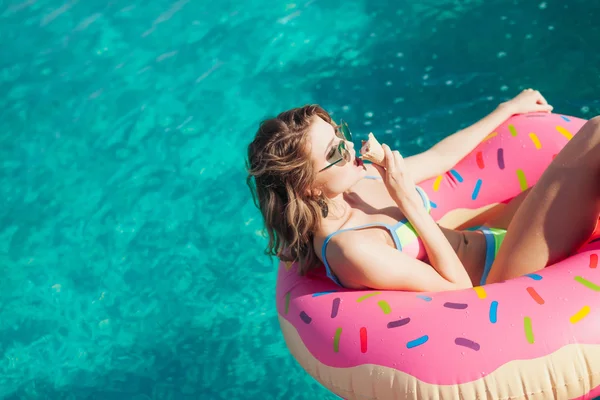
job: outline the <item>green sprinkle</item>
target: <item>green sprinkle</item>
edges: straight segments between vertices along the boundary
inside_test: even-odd
[[[342,328],[340,327],[338,328],[337,329],[334,338],[333,346],[334,348],[334,352],[336,352],[336,354],[339,350],[339,342],[342,331]]]
[[[378,302],[379,307],[380,307],[384,314],[390,314],[391,312],[391,308],[387,302],[383,300],[382,300]]]
[[[289,310],[290,298],[290,293],[289,291],[286,295],[285,302],[285,315],[287,315]]]
[[[513,126],[515,125],[510,124],[509,123],[508,128],[510,132],[513,137],[517,136],[517,132],[515,127]]]
[[[517,169],[516,172],[519,182],[522,192],[528,189],[528,187],[526,179],[524,172],[520,169]]]
[[[580,276],[576,276],[574,279],[578,282],[591,289],[595,291],[600,291],[600,286],[597,285],[585,279]]]
[[[357,299],[358,304],[359,303],[369,298],[380,294],[380,292],[374,292],[365,295]]]
[[[524,325],[525,333],[527,340],[530,344],[533,344],[535,340],[534,341],[534,337],[532,329],[531,321],[530,317],[525,317],[524,320]]]

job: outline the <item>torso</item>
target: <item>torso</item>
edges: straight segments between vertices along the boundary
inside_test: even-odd
[[[352,208],[348,218],[344,221],[334,221],[330,224],[324,224],[321,230],[315,237],[313,242],[317,253],[320,258],[320,251],[327,236],[335,231],[373,223],[382,223],[393,225],[406,218],[391,197],[382,181],[370,179],[362,179],[349,192],[344,195],[345,199]],[[478,285],[481,279],[485,258],[485,237],[478,231],[460,231],[440,228],[452,246],[465,268],[474,285]],[[342,232],[338,235],[369,235],[377,240],[385,241],[388,245],[395,248],[394,240],[387,229],[376,227],[354,231]],[[368,165],[368,174],[379,176],[378,171]]]

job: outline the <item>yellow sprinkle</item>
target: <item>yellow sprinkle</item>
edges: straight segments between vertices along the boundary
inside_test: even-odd
[[[570,140],[571,139],[573,135],[565,128],[561,126],[556,126],[556,130],[560,133],[568,140]]]
[[[537,150],[541,149],[542,146],[540,141],[539,140],[539,139],[535,133],[529,133],[529,135]]]
[[[433,190],[437,192],[438,191],[443,178],[441,175],[437,177],[433,184]]]
[[[284,261],[284,265],[287,272],[288,271],[291,269],[292,263],[293,262],[287,261],[285,263]]]
[[[473,288],[480,299],[485,299],[487,296],[487,294],[484,288],[480,286],[477,286]]]
[[[570,318],[570,322],[573,324],[577,323],[588,315],[590,311],[590,307],[586,305],[587,306],[582,307],[579,311],[572,316]]]
[[[485,137],[483,141],[486,141],[494,137],[499,133],[496,132],[494,132]]]

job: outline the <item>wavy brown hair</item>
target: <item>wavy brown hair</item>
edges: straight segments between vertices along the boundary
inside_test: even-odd
[[[313,233],[319,226],[323,198],[315,197],[311,190],[317,174],[311,163],[308,131],[316,115],[333,125],[330,115],[318,105],[308,105],[280,113],[277,117],[263,121],[260,125],[255,137],[248,147],[247,167],[248,171],[247,183],[251,191],[255,205],[260,210],[269,239],[265,254],[276,256],[285,261],[299,261],[299,273],[304,274],[319,263],[313,247]]]

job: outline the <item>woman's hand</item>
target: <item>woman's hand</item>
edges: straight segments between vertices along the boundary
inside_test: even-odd
[[[546,99],[541,94],[539,91],[531,89],[526,89],[512,99],[499,105],[499,109],[505,109],[510,115],[521,114],[532,112],[552,112],[553,107],[547,103]]]
[[[391,197],[398,205],[401,209],[410,204],[422,205],[422,201],[416,189],[414,181],[405,163],[403,158],[397,150],[392,151],[388,145],[384,144],[382,145],[385,155],[385,169],[375,163],[371,164],[379,171],[382,176],[387,189]]]

